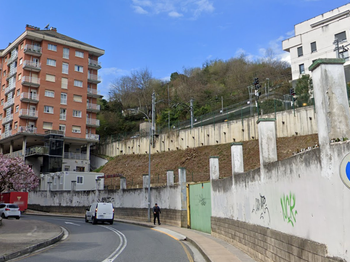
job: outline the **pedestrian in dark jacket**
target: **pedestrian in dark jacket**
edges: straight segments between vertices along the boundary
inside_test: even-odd
[[[154,220],[154,226],[156,222],[156,217],[158,220],[158,225],[161,225],[159,215],[161,212],[161,211],[158,205],[157,204],[156,202],[154,208],[153,206]]]

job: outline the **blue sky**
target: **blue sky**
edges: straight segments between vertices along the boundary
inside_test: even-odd
[[[18,37],[25,29],[25,25],[29,24],[43,29],[48,23],[52,26],[57,28],[58,32],[105,50],[105,55],[100,58],[103,67],[99,72],[102,78],[102,82],[99,86],[100,93],[107,98],[110,85],[115,79],[123,75],[127,75],[134,70],[148,69],[154,78],[161,79],[168,79],[173,72],[183,72],[183,68],[201,67],[205,61],[215,59],[227,60],[244,52],[251,60],[263,57],[267,48],[271,48],[278,59],[288,60],[288,53],[283,52],[281,41],[294,35],[294,25],[348,3],[346,0],[188,0],[102,0],[98,1],[86,0],[62,0],[54,2],[38,0],[34,1],[10,0],[0,0],[1,18],[3,22],[0,28],[0,49],[4,48]]]

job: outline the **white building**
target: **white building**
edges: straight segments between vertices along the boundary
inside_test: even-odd
[[[283,50],[289,52],[291,60],[292,79],[293,81],[299,79],[303,74],[307,74],[311,75],[309,68],[313,61],[319,58],[345,58],[346,63],[344,64],[347,82],[350,80],[350,66],[348,51],[347,51],[350,47],[350,3],[295,25],[295,36],[288,39],[282,42]]]

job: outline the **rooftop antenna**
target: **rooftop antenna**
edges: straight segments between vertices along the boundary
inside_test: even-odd
[[[48,23],[45,27],[45,29],[48,29],[49,28],[49,24]]]

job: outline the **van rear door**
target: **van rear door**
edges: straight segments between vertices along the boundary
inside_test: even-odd
[[[113,205],[110,203],[98,203],[97,219],[113,219]]]

